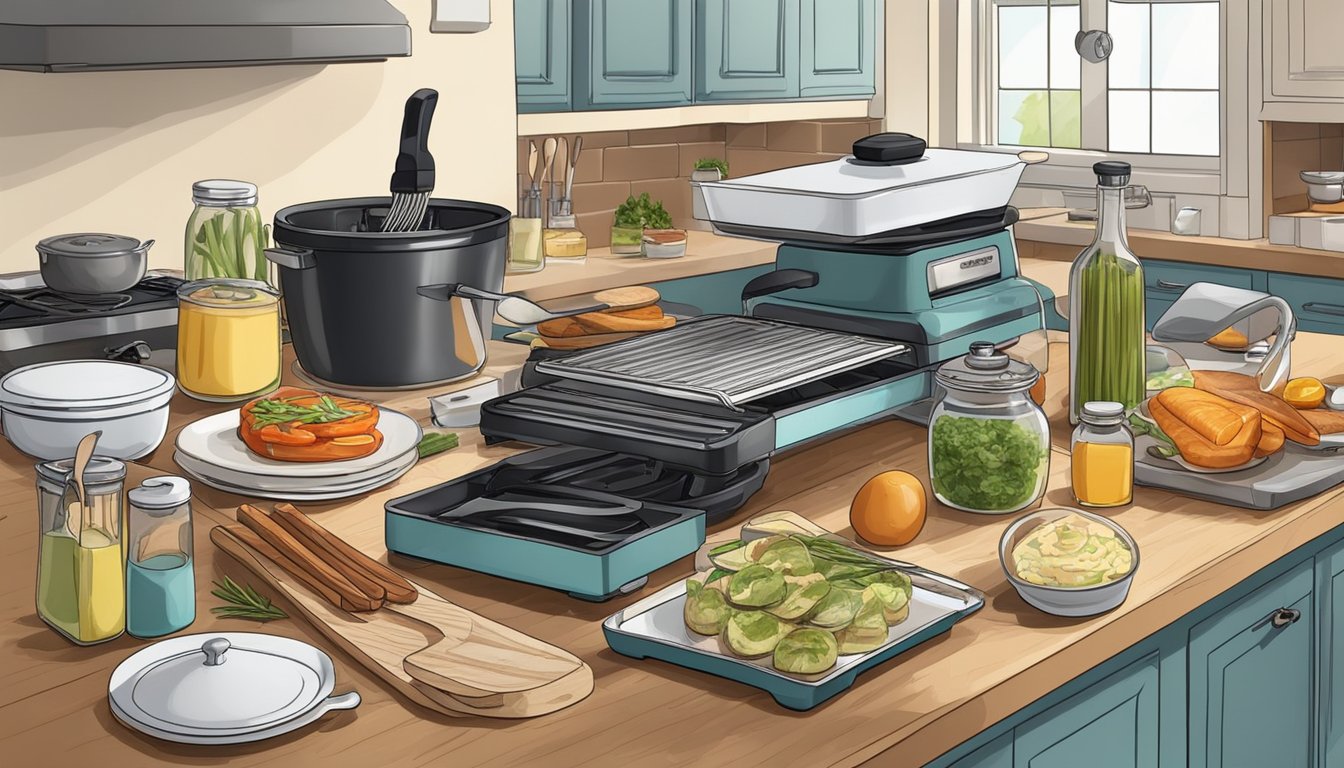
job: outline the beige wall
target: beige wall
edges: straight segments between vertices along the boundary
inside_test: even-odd
[[[430,34],[428,0],[392,0],[412,24],[413,56],[380,63],[275,66],[251,68],[55,74],[0,71],[0,273],[38,268],[33,244],[48,235],[84,231],[110,231],[159,241],[150,254],[152,267],[181,267],[183,229],[191,210],[190,185],[199,178],[242,178],[260,185],[262,211],[267,220],[284,205],[336,197],[386,194],[405,99],[418,87],[431,87],[441,92],[430,143],[438,169],[437,194],[492,202],[514,208],[516,133],[511,0],[491,0],[492,27],[475,34]]]

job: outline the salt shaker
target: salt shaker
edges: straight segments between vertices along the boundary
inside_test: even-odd
[[[164,476],[147,479],[139,486],[129,491],[127,573],[126,579],[127,631],[132,635],[143,638],[162,636],[188,627],[195,620],[195,592],[192,533],[191,490],[189,482],[181,477]]]

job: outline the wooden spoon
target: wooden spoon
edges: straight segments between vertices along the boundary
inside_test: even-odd
[[[543,144],[539,188],[544,189],[547,182],[547,174],[553,164],[557,148],[557,140],[553,137],[549,137],[544,140]]]
[[[86,468],[93,455],[97,441],[101,435],[101,431],[96,431],[83,437],[77,447],[72,468],[72,479],[76,489],[78,499],[82,506],[87,508],[85,489],[83,475]]]

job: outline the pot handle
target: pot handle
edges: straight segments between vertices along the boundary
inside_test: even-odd
[[[315,266],[313,251],[309,249],[292,249],[277,247],[265,249],[264,253],[268,260],[281,267],[291,269],[309,269]]]
[[[512,297],[510,295],[482,290],[458,283],[445,283],[440,284],[417,287],[416,292],[421,296],[438,301],[449,301],[453,296],[486,301],[501,301]]]

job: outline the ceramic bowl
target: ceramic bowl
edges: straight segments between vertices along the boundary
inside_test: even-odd
[[[1130,534],[1113,521],[1099,515],[1073,508],[1043,508],[1019,518],[1006,529],[999,543],[999,559],[1007,579],[1027,603],[1047,613],[1067,617],[1081,617],[1097,615],[1113,609],[1125,601],[1140,563],[1140,552],[1137,544]],[[1132,566],[1128,574],[1117,580],[1103,584],[1085,587],[1057,587],[1032,584],[1019,578],[1011,564],[1012,550],[1037,527],[1071,515],[1077,515],[1108,528],[1129,548],[1133,555]]]

